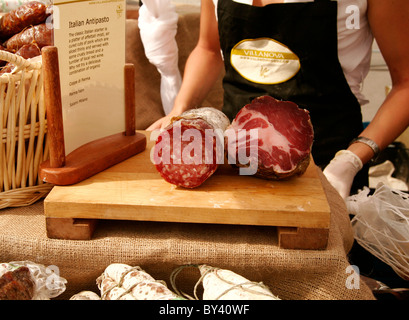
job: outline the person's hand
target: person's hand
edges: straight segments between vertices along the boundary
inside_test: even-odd
[[[147,131],[162,130],[172,122],[172,118],[180,116],[184,111],[188,110],[188,108],[174,107],[170,112],[170,113],[163,117],[157,120],[146,129]]]
[[[169,124],[170,124],[172,116],[171,114],[168,115],[163,117],[159,119],[149,126],[146,130],[149,131],[160,130],[164,128]]]
[[[339,193],[344,200],[349,196],[352,184],[356,174],[363,168],[363,164],[360,158],[352,152],[348,150],[340,150],[326,167],[323,172],[327,179],[330,183]]]

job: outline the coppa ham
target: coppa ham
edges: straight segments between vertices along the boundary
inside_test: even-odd
[[[233,166],[241,168],[254,168],[251,174],[265,179],[278,180],[285,179],[295,175],[302,175],[306,170],[310,161],[310,155],[314,137],[313,129],[308,111],[300,108],[295,103],[288,101],[280,101],[268,96],[263,96],[255,99],[240,110],[225,133],[227,137],[226,142],[226,148],[228,155],[229,163]]]
[[[151,159],[161,176],[168,182],[179,187],[190,188],[196,188],[202,184],[217,170],[218,166],[224,162],[224,131],[229,126],[230,122],[226,115],[217,109],[208,107],[188,110],[177,117],[172,118],[172,122],[159,135],[152,150]]]

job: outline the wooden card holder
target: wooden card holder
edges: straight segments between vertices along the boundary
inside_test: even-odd
[[[135,107],[134,64],[126,64],[124,70],[125,92],[125,131],[89,142],[81,146],[65,156],[62,108],[60,80],[57,48],[53,46],[47,46],[42,49],[42,69],[44,80],[44,90],[47,119],[50,158],[40,165],[39,172],[40,177],[43,181],[56,185],[71,185],[84,180],[146,149],[146,136],[135,131]]]

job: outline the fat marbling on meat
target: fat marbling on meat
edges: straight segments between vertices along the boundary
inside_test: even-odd
[[[192,189],[200,186],[217,170],[218,166],[224,162],[224,131],[230,123],[228,117],[218,109],[209,107],[203,107],[201,108],[191,109],[172,119],[171,123],[162,131],[156,139],[151,155],[151,159],[163,179],[170,183],[179,187]]]
[[[226,148],[230,165],[235,167],[253,169],[248,171],[258,177],[274,180],[279,180],[303,174],[309,165],[311,150],[314,138],[314,133],[308,110],[299,108],[297,104],[290,101],[281,101],[269,96],[262,96],[255,99],[240,110],[225,133],[226,137]]]

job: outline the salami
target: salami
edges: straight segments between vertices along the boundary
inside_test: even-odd
[[[101,292],[101,300],[180,300],[183,299],[170,290],[163,281],[158,281],[138,266],[134,267],[125,264],[117,263],[111,263],[105,270],[101,276],[96,279],[97,285]]]
[[[40,48],[34,43],[30,43],[30,44],[23,45],[16,53],[16,55],[18,55],[26,59],[32,58],[41,54]],[[11,72],[14,68],[14,64],[10,63],[7,63],[0,71],[0,75],[2,74]]]
[[[306,170],[310,162],[310,157],[314,134],[308,111],[300,108],[294,103],[290,101],[280,101],[268,96],[263,96],[255,99],[240,110],[226,132],[230,134],[226,142],[226,146],[229,162],[232,166],[241,168],[254,167],[254,175],[258,177],[273,180],[279,180],[303,174]],[[241,158],[249,161],[238,161],[243,154],[250,156]],[[240,137],[239,131],[246,133]]]
[[[0,60],[0,67],[2,67],[6,65],[7,63],[6,61]],[[0,50],[5,51],[7,51],[7,48],[3,47],[5,46],[0,45]]]
[[[70,300],[101,300],[101,299],[98,294],[94,293],[95,292],[85,290],[71,296]]]
[[[4,273],[2,277],[0,277],[0,300],[30,300],[33,298],[35,286],[34,282],[31,277],[30,271],[27,267],[23,266],[15,270]]]
[[[26,44],[35,43],[40,49],[45,46],[53,45],[53,29],[45,23],[37,25],[33,26],[26,29],[8,39],[4,44],[8,51],[13,52],[17,52],[22,46]]]
[[[198,267],[201,274],[204,291],[203,292],[203,300],[280,300],[277,296],[273,295],[269,288],[260,282],[253,282],[239,274],[227,269],[223,269],[206,265],[199,265]]]
[[[226,115],[217,109],[209,107],[203,107],[186,111],[178,117],[173,118],[171,124],[162,131],[156,140],[153,150],[152,160],[161,176],[168,182],[179,187],[190,188],[195,188],[203,184],[216,171],[218,167],[224,160],[224,142],[223,133],[230,123]]]
[[[39,24],[44,23],[47,17],[48,13],[46,5],[40,2],[36,1],[32,1],[22,5],[15,9],[3,15],[0,20],[0,39],[6,39],[20,32],[26,28],[35,25]]]

